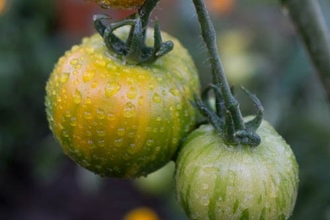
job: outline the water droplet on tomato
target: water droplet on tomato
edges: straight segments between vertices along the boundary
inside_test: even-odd
[[[69,79],[70,73],[69,72],[65,72],[61,75],[60,80],[62,83],[68,82],[66,81]]]
[[[86,71],[83,75],[83,80],[85,83],[91,80],[93,77],[95,73],[95,71]]]
[[[79,61],[79,60],[75,58],[71,60],[70,59],[70,64],[74,66],[75,65],[77,65]]]
[[[122,146],[123,144],[123,138],[118,138],[114,140],[114,145],[118,147]]]
[[[74,127],[77,125],[77,121],[75,117],[71,117],[70,120],[70,125]]]
[[[161,98],[156,92],[153,97],[153,101],[157,103],[161,103]]]
[[[147,140],[146,144],[148,145],[146,146],[150,146],[149,147],[153,145],[154,144],[154,140],[150,140],[152,139],[148,140]]]
[[[99,119],[104,119],[106,115],[105,116],[105,111],[103,109],[99,108],[96,110],[96,117]]]
[[[156,119],[156,121],[160,122],[161,120],[162,122],[162,117],[161,116],[157,116]]]
[[[136,147],[135,143],[131,143],[129,146],[128,150],[126,151],[130,154],[132,154],[136,153]]]
[[[112,112],[108,112],[106,117],[107,117],[108,120],[111,121],[115,120],[115,114]]]
[[[180,95],[180,91],[178,89],[172,88],[169,90],[171,94],[175,96],[179,96]]]
[[[107,98],[109,98],[116,94],[121,88],[121,85],[117,82],[108,82],[106,85],[105,90],[105,94]]]
[[[209,187],[209,185],[207,184],[203,184],[202,187],[202,189],[207,190]]]
[[[125,128],[124,127],[120,127],[117,129],[117,133],[119,136],[123,136],[125,133]]]
[[[93,140],[88,140],[88,144],[91,149],[94,149],[96,147]]]
[[[97,145],[101,147],[104,147],[105,145],[105,140],[101,139],[97,141]]]
[[[96,81],[95,81],[91,84],[91,88],[96,88],[98,86],[98,82]]]
[[[129,91],[127,93],[127,97],[130,99],[135,99],[137,95],[137,89],[134,87],[130,87]]]
[[[73,101],[75,104],[79,104],[80,103],[82,99],[80,91],[77,89],[76,89],[73,94]]]
[[[100,137],[101,137],[105,136],[106,132],[102,129],[97,129],[99,130],[96,130],[97,135]]]
[[[136,109],[134,105],[130,102],[129,102],[125,104],[124,109],[124,117],[129,118],[133,117],[135,115],[135,111]]]
[[[86,97],[85,100],[85,102],[84,103],[88,105],[89,103],[90,105],[92,101],[90,97]]]
[[[63,130],[62,133],[63,136],[67,138],[68,136],[69,138],[69,134],[67,130]]]
[[[84,114],[84,118],[87,119],[91,119],[92,117],[92,113],[89,111],[85,111]]]

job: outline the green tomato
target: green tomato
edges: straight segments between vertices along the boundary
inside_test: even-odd
[[[122,178],[131,178],[144,176],[158,169],[168,163],[176,152],[180,142],[195,126],[198,112],[194,109],[189,100],[193,99],[194,93],[198,94],[200,89],[198,75],[194,63],[187,50],[174,37],[162,32],[163,39],[173,41],[175,45],[173,51],[149,65],[127,65],[120,58],[108,51],[102,37],[98,33],[84,39],[81,44],[74,46],[60,58],[48,80],[46,88],[46,110],[50,128],[66,154],[76,162],[87,169],[99,175]],[[123,39],[127,38],[130,29],[125,27],[116,30],[116,34]],[[149,43],[153,41],[153,30],[148,30],[146,40]]]
[[[177,160],[177,167],[175,176],[177,196],[179,202],[190,219],[231,220],[252,219],[269,220],[288,219],[292,212],[295,204],[298,186],[298,166],[294,155],[290,147],[285,141],[274,129],[269,123],[263,121],[257,132],[260,136],[262,141],[260,145],[256,147],[244,146],[230,146],[224,143],[223,139],[211,125],[203,125],[189,135],[184,143]]]

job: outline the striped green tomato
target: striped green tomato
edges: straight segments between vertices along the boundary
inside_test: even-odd
[[[260,136],[262,141],[260,145],[256,147],[244,146],[230,146],[226,145],[220,136],[211,125],[203,125],[199,128],[190,134],[184,143],[177,160],[177,167],[175,176],[177,196],[179,202],[190,219],[211,220],[237,220],[246,219],[271,220],[288,219],[292,212],[295,204],[297,194],[298,182],[298,166],[294,155],[290,147],[278,133],[273,128],[269,123],[263,121],[257,132]]]
[[[119,58],[109,52],[104,43],[102,37],[98,34],[85,38],[80,45],[73,46],[57,63],[47,83],[46,90],[46,110],[50,128],[66,154],[82,166],[102,176],[107,176],[123,178],[144,176],[158,169],[170,161],[176,151],[180,141],[196,124],[197,112],[191,105],[189,101],[200,89],[197,71],[192,59],[185,48],[174,38],[165,33],[161,33],[164,39],[173,41],[175,45],[174,50],[151,65],[127,65]],[[127,37],[129,28],[120,28],[116,34],[120,37]],[[147,43],[153,40],[153,30],[148,30]]]

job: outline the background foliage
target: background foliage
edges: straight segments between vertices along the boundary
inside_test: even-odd
[[[94,4],[78,0],[0,0],[0,219],[25,220],[46,220],[59,219],[63,220],[104,219],[122,219],[130,210],[141,207],[149,207],[157,213],[159,219],[186,219],[174,199],[172,174],[173,163],[161,174],[135,181],[98,177],[80,168],[65,156],[49,131],[44,109],[45,83],[57,59],[74,44],[78,43],[82,37],[93,33],[91,16],[95,13],[104,12]],[[300,166],[300,187],[296,206],[292,219],[307,220],[330,220],[330,109],[324,93],[308,57],[290,21],[280,7],[278,2],[265,0],[207,0],[214,23],[217,29],[220,54],[228,77],[233,86],[243,85],[258,95],[265,108],[265,118],[271,122],[292,147]],[[199,28],[191,1],[163,0],[154,13],[158,18],[163,29],[180,39],[192,54],[199,69],[203,87],[211,81],[210,73],[204,46],[201,40]],[[253,114],[253,105],[245,101],[246,97],[237,89],[236,94],[246,114]],[[330,8],[328,0],[319,0],[329,25]],[[123,17],[131,12],[105,11],[112,15],[114,19]]]

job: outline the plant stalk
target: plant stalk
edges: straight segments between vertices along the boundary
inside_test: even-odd
[[[193,0],[193,1],[199,21],[203,38],[209,53],[211,66],[212,67],[213,81],[214,84],[219,87],[222,93],[225,104],[226,109],[230,112],[234,122],[235,130],[241,130],[245,129],[244,121],[240,110],[238,101],[234,97],[231,92],[231,90],[223,69],[219,55],[216,40],[216,33],[207,10],[205,4],[203,0]]]
[[[287,10],[292,21],[296,27],[297,31],[301,38],[307,50],[317,72],[321,82],[325,90],[328,99],[330,102],[330,37],[328,29],[319,4],[318,4],[317,0],[280,0],[285,10]]]

